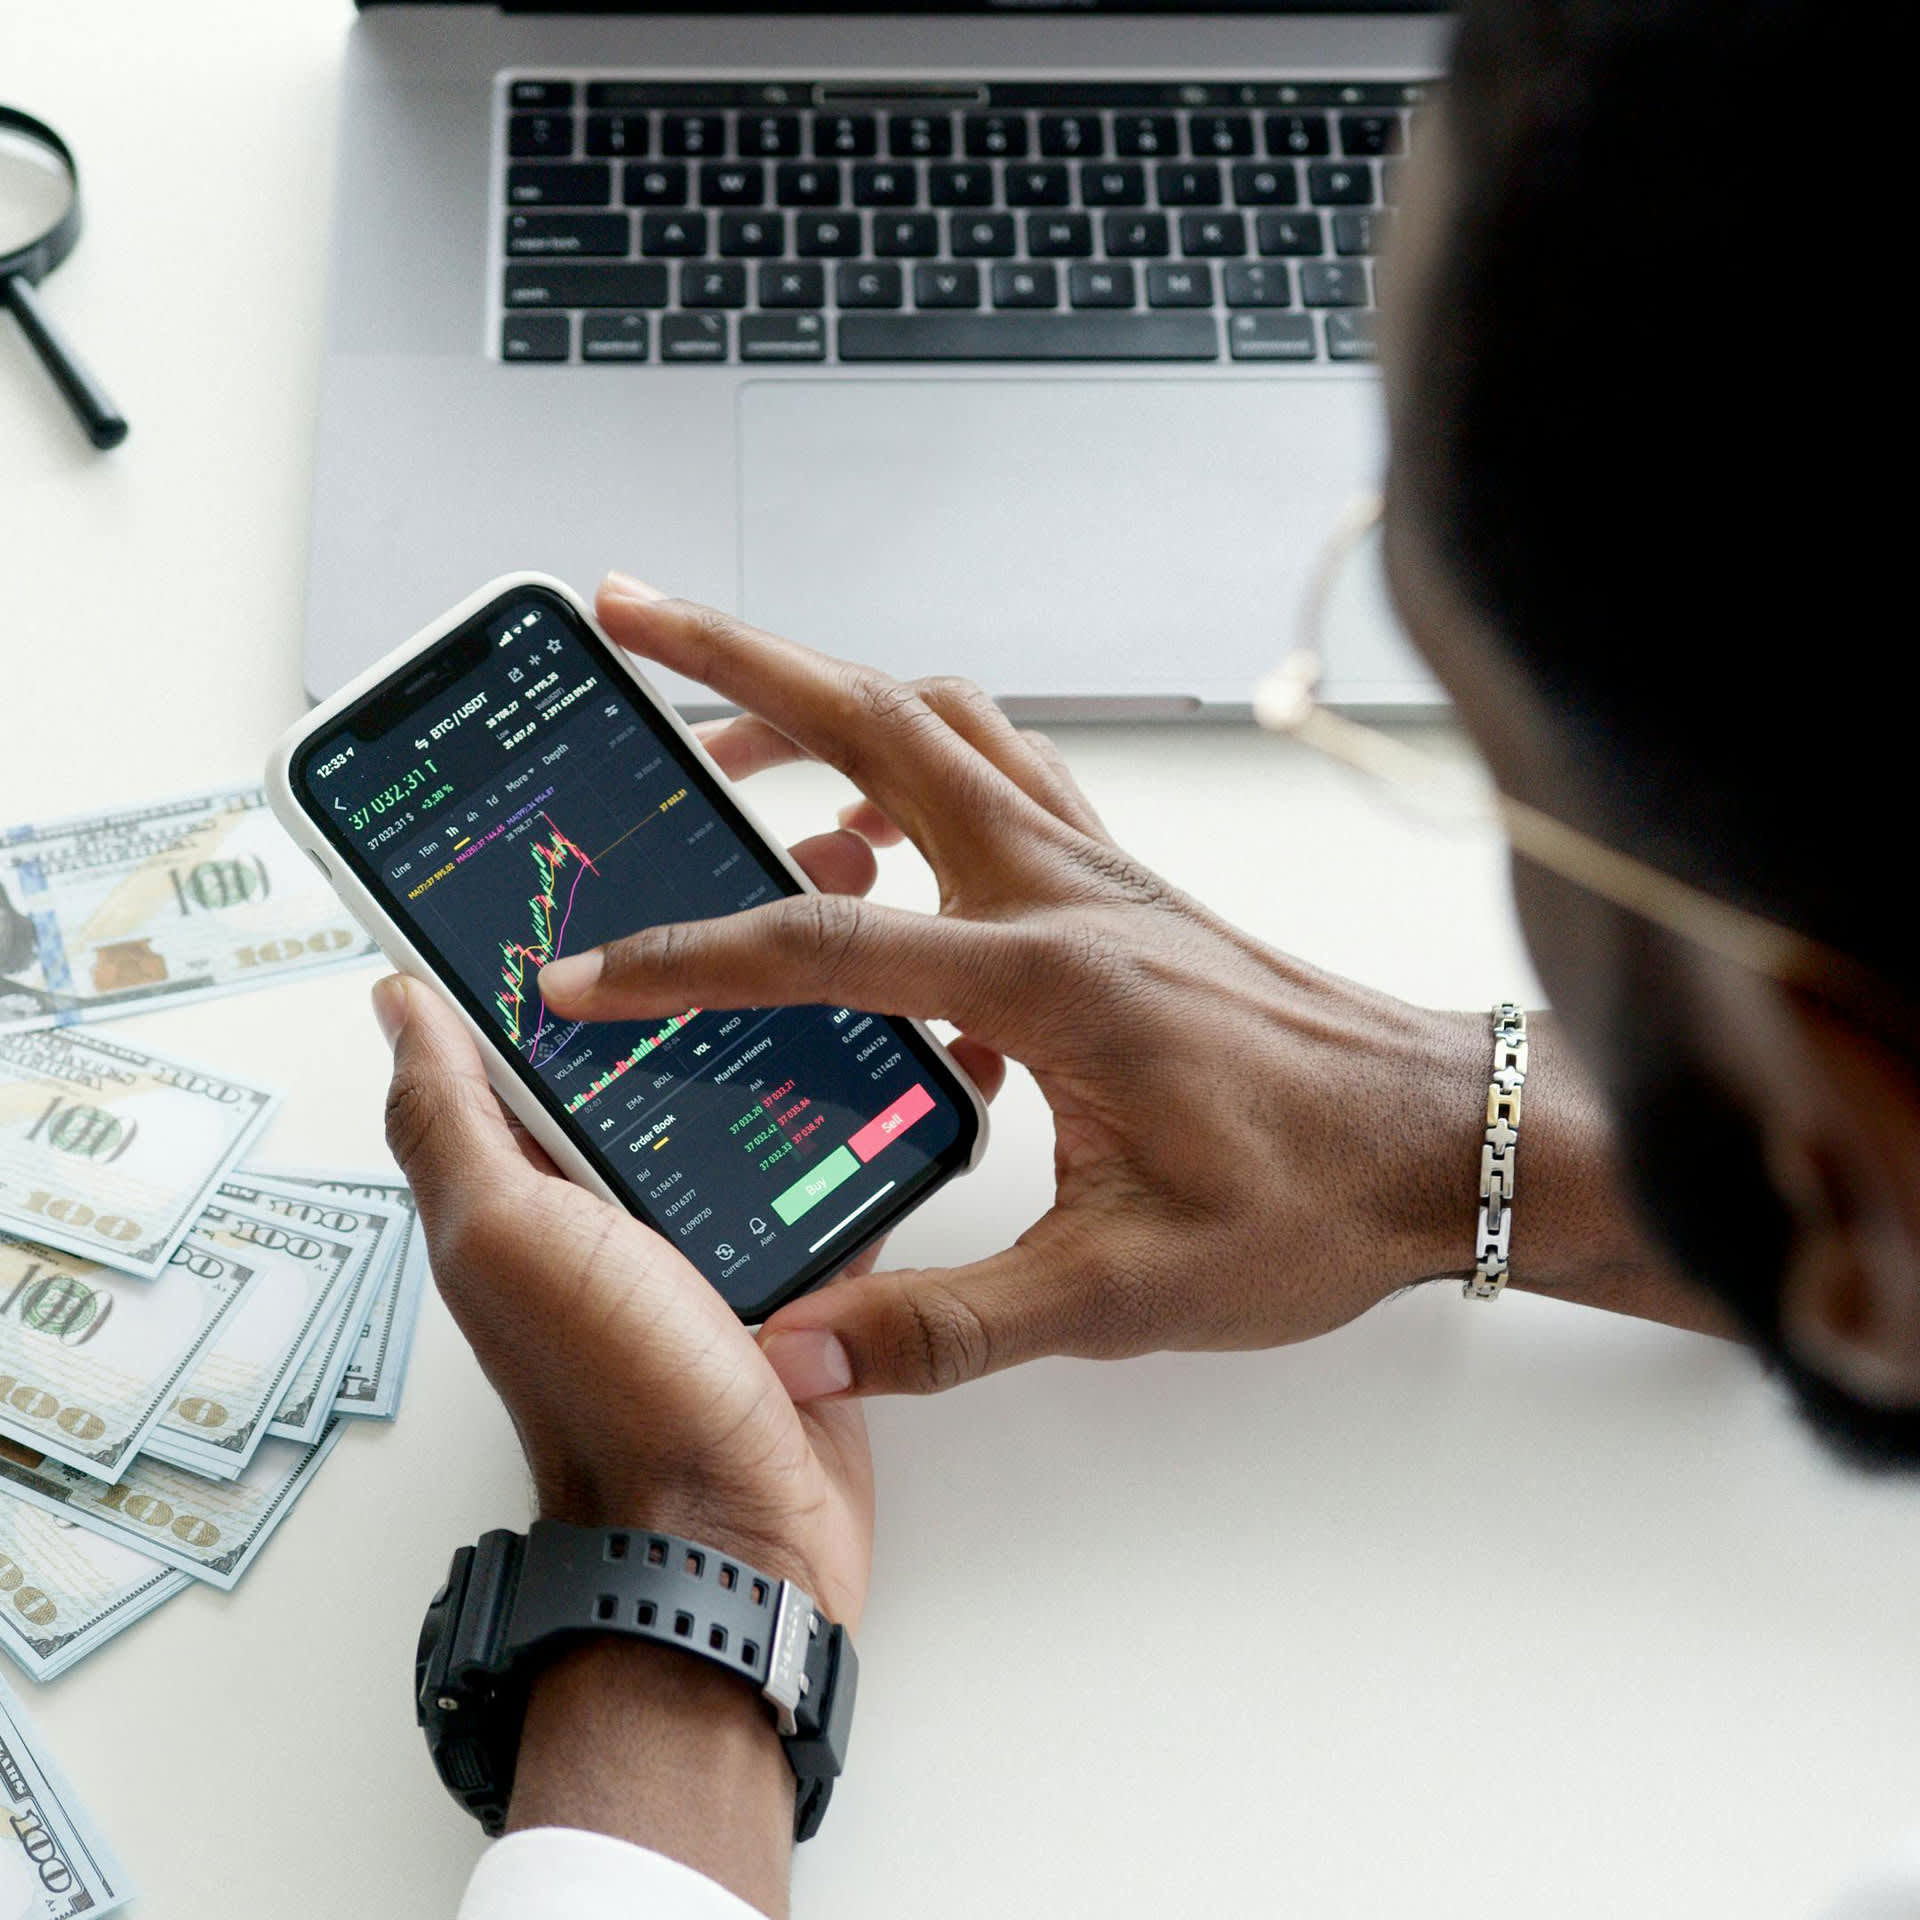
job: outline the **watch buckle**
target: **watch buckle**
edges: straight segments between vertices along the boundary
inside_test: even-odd
[[[806,1666],[810,1638],[818,1631],[818,1619],[812,1597],[789,1581],[781,1581],[770,1653],[769,1673],[761,1693],[775,1709],[779,1734],[790,1739],[799,1733],[796,1714],[800,1699],[810,1690]]]

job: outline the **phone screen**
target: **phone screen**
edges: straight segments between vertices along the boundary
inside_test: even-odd
[[[602,643],[559,595],[529,587],[504,596],[370,693],[302,749],[291,774],[300,803],[616,1192],[703,1272],[740,1313],[754,1319],[834,1270],[971,1155],[978,1121],[950,1069],[909,1025],[844,1007],[687,1009],[648,1023],[578,1023],[551,1015],[536,989],[541,965],[651,925],[720,916],[802,890],[746,823],[724,789],[665,726]]]

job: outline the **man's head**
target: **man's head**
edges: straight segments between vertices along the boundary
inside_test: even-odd
[[[1508,791],[1672,873],[1852,954],[1887,981],[1889,1007],[1920,1001],[1920,965],[1907,941],[1904,740],[1919,676],[1888,634],[1894,493],[1877,462],[1880,256],[1902,178],[1892,117],[1863,110],[1837,144],[1826,129],[1846,76],[1874,67],[1872,15],[1793,0],[1468,0],[1446,103],[1426,131],[1387,279],[1385,356],[1393,431],[1387,554],[1400,606]],[[1522,863],[1517,894],[1544,981],[1614,1103],[1628,1172],[1654,1229],[1778,1359],[1826,1430],[1868,1455],[1920,1462],[1920,1056],[1899,1024],[1743,973]]]

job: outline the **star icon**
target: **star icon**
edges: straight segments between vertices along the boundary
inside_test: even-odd
[[[562,645],[561,641],[557,635],[547,643],[547,650],[549,654],[556,655],[561,651]]]

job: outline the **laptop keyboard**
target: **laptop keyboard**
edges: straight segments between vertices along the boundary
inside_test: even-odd
[[[509,77],[497,159],[503,227],[497,350],[510,363],[1354,362],[1374,356],[1373,260],[1395,206],[1410,117],[1428,92],[1421,83],[1025,83],[863,86]]]

